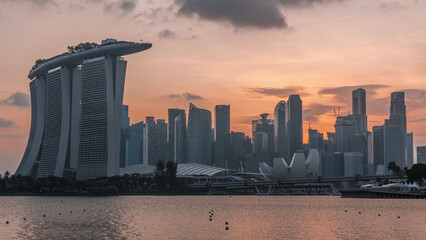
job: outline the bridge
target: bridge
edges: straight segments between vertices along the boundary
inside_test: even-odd
[[[393,175],[371,176],[366,176],[358,175],[353,177],[323,177],[288,180],[268,180],[256,181],[252,180],[234,181],[214,181],[214,178],[200,178],[194,177],[194,182],[186,185],[186,189],[193,192],[206,192],[210,194],[252,194],[263,195],[278,194],[323,195],[327,195],[331,194],[336,195],[340,195],[340,191],[356,187],[359,182],[366,182],[378,179],[384,180],[401,179],[401,177]]]

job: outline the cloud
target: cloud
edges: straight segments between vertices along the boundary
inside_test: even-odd
[[[418,119],[414,119],[412,120],[408,119],[408,122],[412,122],[410,123],[417,122],[426,122],[426,118],[422,118]]]
[[[0,138],[9,139],[16,139],[25,138],[28,136],[23,134],[21,135],[5,134],[0,134]]]
[[[298,8],[303,8],[312,7],[315,5],[325,4],[338,3],[346,1],[347,0],[278,0],[278,1],[281,5],[285,7]]]
[[[288,26],[285,17],[282,13],[282,8],[307,8],[315,5],[342,2],[346,0],[175,0],[175,4],[179,6],[178,12],[178,16],[191,17],[195,15],[199,17],[200,19],[218,22],[225,22],[230,24],[236,28],[248,28],[269,29],[273,28],[278,29],[286,29]]]
[[[304,105],[303,116],[304,121],[313,122],[317,122],[319,117],[319,116],[324,115],[333,114],[333,109],[337,108],[335,107],[337,106],[318,104],[320,103],[312,103],[305,106]]]
[[[11,127],[15,125],[15,122],[11,120],[5,119],[0,117],[0,128],[6,128]]]
[[[179,99],[188,100],[203,100],[205,99],[201,96],[189,93],[184,93],[180,94],[170,94],[165,97],[170,98]]]
[[[397,1],[393,1],[387,2],[380,1],[378,2],[379,6],[379,9],[386,12],[394,10],[399,10],[406,9],[408,6],[401,3]]]
[[[0,105],[8,105],[21,107],[25,108],[29,106],[29,95],[25,93],[19,91],[14,93],[13,93],[7,98],[3,100],[0,100]]]
[[[247,88],[244,90],[252,94],[254,93],[261,96],[272,96],[280,98],[284,98],[290,96],[288,95],[297,94],[304,96],[306,96],[310,94],[304,92],[304,87],[298,86],[288,86],[290,87],[280,88],[265,88],[261,87]]]
[[[253,115],[251,116],[245,116],[237,117],[232,119],[232,125],[251,125],[253,120],[261,119],[259,115]]]
[[[288,27],[285,18],[280,11],[276,1],[270,0],[190,0],[175,0],[175,2],[179,7],[178,12],[178,16],[192,17],[192,16],[197,15],[200,19],[205,20],[223,22],[229,23],[236,28],[257,28],[264,29],[275,28],[282,29]]]
[[[104,3],[104,11],[107,12],[117,12],[117,11],[122,14],[133,12],[136,7],[138,0],[122,0],[118,1],[108,2]],[[96,2],[100,2],[98,1],[93,1]]]
[[[158,34],[159,38],[166,39],[175,39],[177,38],[177,34],[175,32],[168,29],[165,29],[161,31]]]
[[[352,96],[352,91],[357,89],[358,88],[362,88],[366,90],[366,92],[367,96],[371,97],[377,95],[377,91],[381,89],[388,88],[391,86],[379,84],[370,84],[368,85],[360,85],[348,86],[344,86],[333,88],[325,88],[319,91],[318,93],[320,96],[324,95],[328,95],[332,96],[335,101],[339,103],[348,104],[352,103],[351,102]]]
[[[406,93],[405,94],[405,99],[408,110],[407,108],[407,112],[408,111],[415,109],[419,109],[424,108],[426,107],[426,90],[424,89],[403,89],[399,91]]]

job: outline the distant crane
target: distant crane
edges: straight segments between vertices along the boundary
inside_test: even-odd
[[[333,109],[334,113],[334,114],[336,118],[340,116],[340,106],[338,106],[338,110],[336,114],[336,109]]]

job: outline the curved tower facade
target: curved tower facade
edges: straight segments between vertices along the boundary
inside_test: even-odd
[[[32,119],[30,134],[26,150],[16,173],[41,178],[52,176],[68,178],[87,179],[118,175],[120,152],[121,114],[126,67],[127,63],[121,56],[149,49],[152,45],[148,43],[125,42],[109,39],[100,45],[95,44],[83,50],[62,54],[46,60],[32,69],[28,77],[32,80],[30,84],[31,93]]]

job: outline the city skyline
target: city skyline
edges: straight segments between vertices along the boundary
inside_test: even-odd
[[[425,62],[418,49],[424,49],[421,40],[425,34],[425,22],[423,14],[415,14],[425,9],[425,4],[399,0],[399,5],[362,4],[351,1],[340,3],[317,4],[310,7],[288,8],[278,6],[288,26],[278,25],[267,27],[240,25],[228,17],[209,19],[195,12],[198,18],[183,13],[179,16],[173,15],[185,7],[170,0],[151,4],[139,2],[127,10],[114,5],[109,6],[117,9],[116,13],[108,12],[108,7],[100,4],[98,20],[93,19],[84,0],[71,6],[62,3],[50,4],[48,0],[44,5],[35,8],[31,18],[24,13],[34,9],[31,1],[14,2],[6,1],[1,3],[0,26],[7,37],[1,40],[1,44],[19,47],[20,51],[5,49],[0,61],[0,71],[2,75],[0,97],[0,145],[1,171],[15,169],[23,155],[30,128],[29,88],[26,74],[36,59],[50,57],[64,51],[64,46],[75,44],[82,41],[97,42],[107,37],[138,40],[142,38],[156,44],[152,51],[143,56],[131,56],[125,89],[124,104],[130,105],[130,115],[133,124],[153,115],[158,119],[167,119],[167,108],[188,109],[189,101],[212,112],[216,104],[228,104],[232,106],[231,121],[231,131],[241,131],[251,136],[251,120],[256,119],[259,113],[268,112],[272,117],[275,104],[293,94],[299,93],[303,100],[304,117],[303,128],[304,143],[307,143],[308,124],[323,133],[334,131],[334,110],[341,106],[341,115],[346,115],[351,109],[351,91],[362,86],[367,92],[368,130],[383,123],[389,116],[390,92],[405,91],[407,111],[407,132],[414,132],[414,146],[426,145],[426,135],[424,110],[426,101],[422,87],[426,74],[421,67]],[[79,27],[80,33],[75,35],[75,27],[84,23],[88,17],[101,29],[108,24],[112,26],[108,32]],[[39,25],[47,31],[61,32],[51,39],[41,31]],[[343,35],[347,37],[357,35],[351,43],[339,38]],[[72,31],[62,31],[59,24],[68,24]],[[21,32],[35,36],[31,41],[22,37]],[[312,12],[310,20],[301,18],[307,11]],[[249,49],[254,44],[262,46],[261,51]],[[328,27],[312,24],[321,19]],[[57,23],[47,20],[61,16]],[[362,9],[367,9],[370,16],[366,17]],[[148,22],[149,15],[154,23],[151,27]],[[362,27],[357,23],[373,23]],[[175,20],[183,26],[169,23]],[[351,15],[352,19],[344,18],[345,14]],[[339,12],[332,17],[329,12]],[[399,41],[387,41],[396,37]],[[142,27],[135,26],[139,20]],[[81,18],[68,18],[75,15]]]

